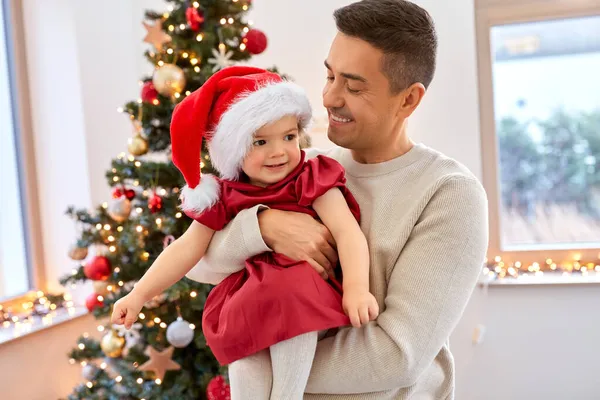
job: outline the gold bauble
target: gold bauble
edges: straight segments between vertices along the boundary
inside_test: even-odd
[[[176,93],[180,93],[184,90],[186,83],[185,72],[179,67],[173,64],[164,64],[155,71],[153,77],[153,83],[155,88],[162,96],[173,97]]]
[[[125,338],[119,336],[115,331],[111,330],[103,337],[101,341],[100,346],[105,355],[112,358],[120,357],[122,353],[125,342]]]
[[[108,206],[107,211],[108,215],[117,222],[122,222],[129,218],[132,207],[131,201],[124,196],[112,200]]]
[[[71,259],[79,261],[84,259],[87,257],[88,253],[88,248],[86,247],[78,247],[76,244],[70,247],[68,254]]]
[[[108,290],[108,286],[112,284],[110,283],[105,281],[97,280],[98,281],[93,281],[93,285],[94,291],[97,295],[105,296],[108,295],[109,291]]]
[[[146,154],[148,151],[148,142],[141,135],[137,134],[135,136],[129,139],[128,144],[128,149],[129,153],[135,156],[140,156]]]

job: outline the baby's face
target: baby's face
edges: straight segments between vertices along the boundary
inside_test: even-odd
[[[299,142],[299,137],[298,120],[296,116],[291,115],[283,117],[279,120],[266,125],[259,129],[254,136],[253,147],[247,155],[243,163],[242,169],[246,175],[250,178],[250,182],[255,185],[264,187],[278,182],[285,178],[288,174],[294,170],[299,163],[301,157]]]

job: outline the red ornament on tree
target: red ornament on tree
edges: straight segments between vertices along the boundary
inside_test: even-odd
[[[200,11],[194,7],[188,7],[186,11],[186,19],[188,24],[193,31],[197,31],[200,30],[201,26],[205,19],[202,11]]]
[[[141,92],[141,97],[142,101],[148,103],[152,103],[156,100],[158,100],[158,93],[154,86],[153,82],[152,81],[148,81],[143,84]]]
[[[108,258],[103,256],[96,256],[89,260],[84,267],[84,273],[87,278],[91,280],[106,280],[110,276],[111,270],[111,264]]]
[[[124,195],[126,196],[128,200],[132,200],[135,196],[135,191],[132,189],[127,189],[120,187],[115,187],[112,192],[112,197],[116,199],[117,199]]]
[[[155,193],[154,192],[150,198],[149,198],[148,202],[148,206],[149,210],[153,213],[155,213],[161,210],[163,206],[163,201],[161,197]]]
[[[267,46],[267,38],[265,34],[261,31],[257,29],[250,29],[246,34],[243,40],[246,45],[247,50],[252,54],[258,54],[263,53]]]
[[[227,384],[223,376],[217,376],[210,380],[207,386],[207,400],[231,400],[230,389],[230,385]]]
[[[92,312],[95,308],[100,307],[104,305],[103,301],[101,301],[97,298],[100,296],[96,293],[92,293],[86,298],[85,305],[89,312]]]

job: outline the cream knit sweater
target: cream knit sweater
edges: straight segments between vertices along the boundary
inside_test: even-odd
[[[347,149],[335,148],[325,154],[337,160],[346,168],[347,185],[361,206],[361,227],[367,238],[370,250],[370,289],[378,301],[381,312],[377,320],[362,328],[343,328],[335,335],[319,342],[305,397],[310,400],[359,399],[390,399],[433,400],[454,398],[454,361],[448,346],[449,336],[460,318],[480,274],[488,243],[487,206],[486,194],[477,179],[459,163],[421,144],[417,144],[407,153],[395,159],[377,164],[362,164],[355,162]],[[263,251],[270,251],[261,238],[256,207],[239,214],[226,229],[215,234],[206,258],[187,275],[200,282],[217,283],[229,274],[243,268],[244,260]]]

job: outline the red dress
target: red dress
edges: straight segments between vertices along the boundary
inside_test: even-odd
[[[325,281],[306,261],[296,262],[283,255],[272,252],[265,252],[246,261],[245,269],[231,275],[215,287],[209,294],[204,307],[202,327],[208,345],[221,365],[225,365],[267,348],[274,344],[304,333],[330,329],[351,324],[343,310],[341,287],[335,280]],[[311,206],[312,202],[333,187],[339,188],[344,195],[351,211],[358,221],[360,217],[358,204],[345,186],[344,168],[335,160],[322,156],[303,162],[306,154],[302,152],[300,165],[282,181],[264,188],[245,183],[221,180],[221,198],[217,204],[200,214],[192,217],[199,222],[215,230],[220,230],[242,210],[261,204],[277,209],[306,213],[318,218]]]

